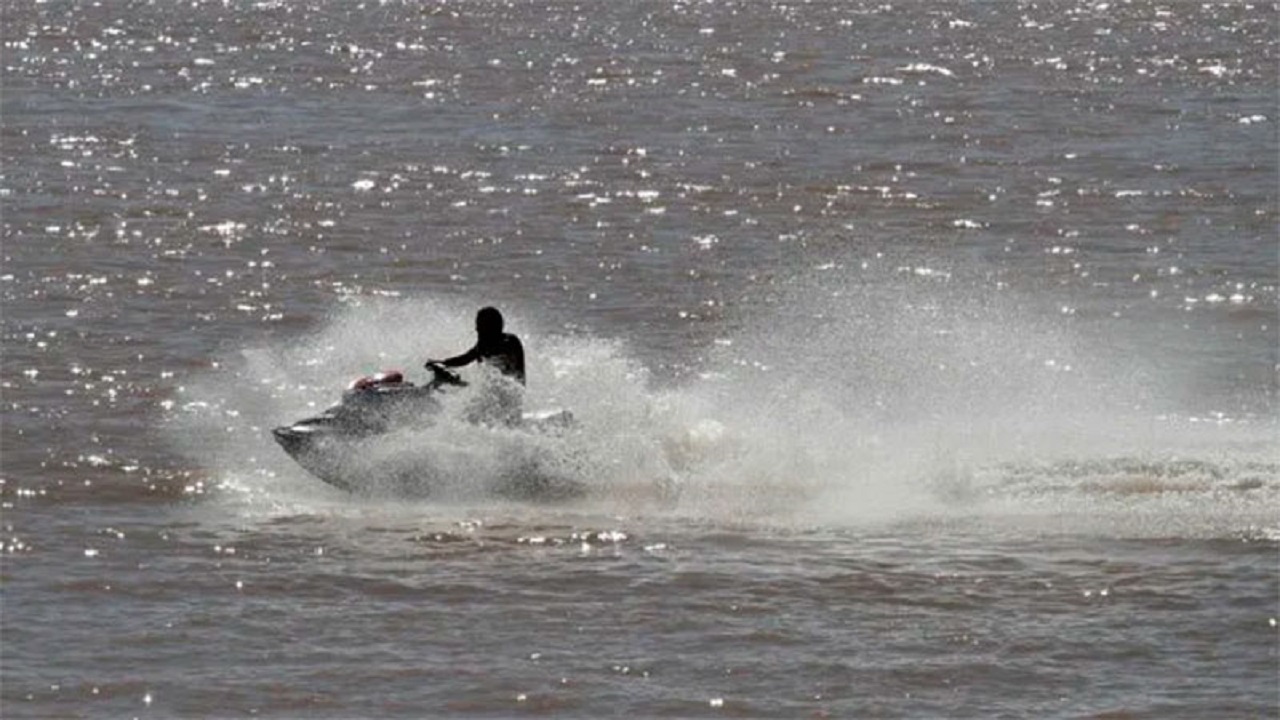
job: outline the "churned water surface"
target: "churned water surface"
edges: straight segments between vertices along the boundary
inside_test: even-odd
[[[1274,3],[1093,2],[231,3],[15,2],[0,8],[0,201],[2,234],[0,712],[25,717],[1264,717],[1280,711],[1280,452],[1277,445],[1278,6]],[[475,309],[497,303],[529,351],[529,406],[570,408],[577,427],[554,437],[452,422],[382,438],[376,451],[409,460],[433,490],[406,496],[370,477],[354,494],[329,488],[293,464],[268,432],[330,405],[352,378],[393,367],[422,382],[421,362],[468,348]],[[571,502],[514,502],[479,488],[530,467],[550,468],[587,488]]]

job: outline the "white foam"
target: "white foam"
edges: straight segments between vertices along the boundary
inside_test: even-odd
[[[1165,501],[1170,493],[1229,494],[1227,515],[1234,517],[1243,492],[1274,511],[1277,497],[1275,449],[1244,452],[1241,444],[1269,431],[1256,425],[1180,423],[1154,411],[1160,393],[1167,391],[1155,360],[1110,356],[1072,331],[1071,318],[1008,293],[980,292],[955,280],[892,273],[876,281],[850,263],[795,284],[776,305],[710,347],[706,364],[678,382],[653,377],[619,340],[552,333],[518,312],[508,312],[508,326],[525,340],[531,378],[525,408],[564,407],[574,412],[579,429],[562,437],[470,426],[453,405],[432,429],[397,432],[373,442],[375,456],[403,458],[435,483],[434,497],[469,503],[501,502],[476,491],[483,482],[534,466],[586,484],[589,504],[608,513],[659,513],[716,519],[838,524],[894,521],[951,512],[1040,513],[1066,499],[1083,507],[1123,508],[1158,497],[1169,512],[1200,511]],[[179,406],[179,431],[202,466],[254,503],[368,502],[339,497],[301,471],[270,439],[269,428],[310,415],[332,402],[351,379],[383,369],[401,369],[421,381],[420,362],[470,347],[473,303],[428,298],[360,299],[347,303],[312,335],[244,351],[237,360],[191,384]],[[1171,461],[1179,453],[1206,460],[1208,472],[1227,477],[1204,486],[1189,482]],[[1262,464],[1235,471],[1238,458],[1257,456]],[[1092,476],[1069,469],[1100,462]],[[1132,459],[1151,459],[1150,472]]]

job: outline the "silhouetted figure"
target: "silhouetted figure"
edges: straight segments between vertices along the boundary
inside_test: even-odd
[[[513,334],[503,332],[505,322],[500,312],[494,307],[484,307],[477,314],[475,323],[477,335],[477,342],[471,349],[460,355],[441,361],[430,360],[427,364],[438,363],[447,367],[459,367],[475,362],[480,362],[490,365],[506,376],[514,378],[524,385],[526,381],[524,355],[521,341]]]
[[[500,312],[494,307],[484,307],[476,314],[477,342],[471,349],[460,355],[443,360],[429,360],[426,366],[439,365],[447,367],[460,367],[476,361],[494,368],[504,377],[513,379],[523,386],[526,382],[524,354],[521,342],[514,334],[504,332],[504,321]],[[500,419],[507,424],[518,424],[521,417],[521,389],[510,382],[489,382],[468,415],[474,420]]]

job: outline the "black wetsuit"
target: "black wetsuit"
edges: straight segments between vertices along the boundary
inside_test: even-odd
[[[441,361],[446,367],[458,367],[477,361],[491,365],[504,375],[514,378],[524,385],[526,380],[524,354],[521,342],[514,334],[502,333],[498,336],[481,337],[473,348],[461,355]]]

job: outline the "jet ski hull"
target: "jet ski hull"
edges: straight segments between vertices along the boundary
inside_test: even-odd
[[[351,492],[356,490],[352,480],[344,470],[346,464],[342,460],[344,452],[334,445],[341,443],[314,426],[305,421],[291,426],[277,427],[272,430],[273,435],[278,443],[302,468],[315,477],[330,485]]]
[[[392,431],[416,427],[427,430],[440,409],[434,384],[420,387],[405,383],[367,384],[361,388],[358,383],[343,396],[342,402],[317,416],[272,429],[273,436],[282,449],[307,472],[327,484],[349,492],[369,492],[402,496],[432,496],[436,491],[424,458],[404,457],[371,451],[381,437]],[[582,483],[542,471],[540,463],[529,461],[516,464],[501,476],[482,479],[483,491],[509,499],[544,501],[568,500],[585,494]],[[516,429],[539,434],[560,434],[573,426],[573,416],[566,411],[524,414]]]

